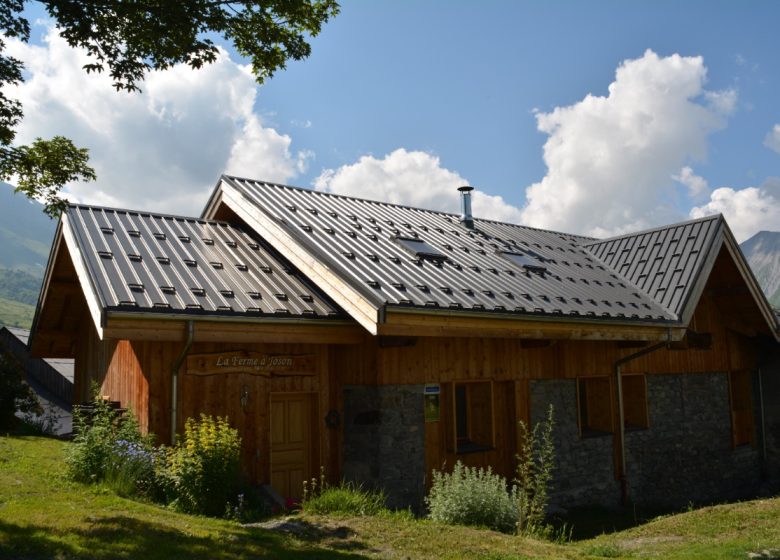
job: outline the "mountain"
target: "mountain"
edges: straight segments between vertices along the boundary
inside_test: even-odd
[[[22,270],[39,278],[43,276],[57,222],[49,218],[43,212],[43,204],[31,201],[23,195],[14,193],[12,186],[0,182],[0,268]]]
[[[31,201],[23,195],[14,193],[12,186],[0,182],[0,325],[9,325],[29,328],[35,308],[39,290],[56,226],[56,221],[49,219],[43,212],[43,204]]]
[[[780,308],[780,232],[761,231],[740,245],[740,246],[758,281],[770,302],[776,308]]]

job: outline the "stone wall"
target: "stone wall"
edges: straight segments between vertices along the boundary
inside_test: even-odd
[[[684,506],[690,502],[699,503],[750,496],[759,491],[760,451],[750,445],[732,449],[728,376],[722,372],[709,374],[647,375],[649,428],[626,433],[627,475],[630,499],[640,504],[668,507]],[[557,463],[551,501],[551,509],[565,509],[585,505],[617,506],[620,499],[620,484],[615,479],[611,436],[580,438],[578,427],[576,392],[576,380],[534,380],[530,382],[531,398],[531,418],[534,423],[543,419],[550,403],[555,407],[555,442]]]
[[[766,453],[765,470],[771,489],[776,491],[780,485],[780,352],[774,345],[766,363],[761,369],[761,388],[763,393],[764,409],[764,417],[763,422],[765,430],[766,446]]]
[[[369,488],[382,489],[387,496],[387,505],[392,508],[411,507],[418,511],[422,509],[425,492],[425,463],[423,397],[423,385],[387,385],[383,386],[345,386],[343,390],[344,402],[344,456],[343,475],[346,480],[357,482]]]
[[[576,381],[572,379],[557,379],[553,380],[530,380],[531,422],[532,426],[546,419],[549,405],[554,406],[554,439],[556,462],[553,486],[550,496],[550,507],[553,512],[586,505],[601,504],[614,506],[620,501],[620,489],[614,477],[613,442],[611,435],[581,438],[579,434],[578,410],[576,398]]]
[[[630,496],[634,502],[667,507],[678,507],[691,503],[701,503],[752,496],[758,491],[760,479],[760,454],[757,448],[750,446],[733,447],[729,395],[728,375],[723,373],[647,376],[649,429],[630,431],[626,434],[627,474]]]

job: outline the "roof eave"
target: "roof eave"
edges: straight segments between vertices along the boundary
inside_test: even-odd
[[[547,338],[585,340],[622,340],[677,341],[684,337],[686,328],[675,320],[664,321],[630,320],[615,318],[595,318],[545,315],[539,316],[489,312],[434,310],[411,307],[388,306],[378,333],[391,335],[404,334],[402,329],[407,329],[407,334],[413,329],[420,335],[454,335],[470,337]]]

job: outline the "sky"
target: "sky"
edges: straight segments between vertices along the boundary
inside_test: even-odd
[[[116,92],[105,75],[85,75],[86,54],[68,47],[34,2],[27,12],[35,23],[29,45],[9,39],[7,52],[26,63],[26,82],[6,93],[21,100],[26,113],[17,137],[20,142],[61,134],[89,150],[99,181],[66,186],[67,197],[79,202],[197,216],[222,173],[457,213],[459,185],[474,185],[474,215],[601,238],[721,212],[740,242],[761,230],[780,230],[780,16],[780,2],[608,1],[581,2],[376,0],[342,2],[341,11],[312,42],[312,57],[289,65],[260,87],[229,43],[216,63],[198,71],[182,67],[148,75],[140,93]]]

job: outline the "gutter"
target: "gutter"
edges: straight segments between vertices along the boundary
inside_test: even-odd
[[[178,406],[177,408],[178,398],[177,392],[178,378],[178,372],[192,345],[195,331],[194,325],[194,321],[190,320],[187,323],[187,334],[186,341],[181,353],[173,364],[171,372],[171,445],[175,445],[176,441],[177,420]]]
[[[617,360],[614,365],[615,371],[617,396],[619,420],[618,427],[618,434],[620,450],[619,477],[621,488],[621,503],[624,507],[628,502],[628,481],[626,471],[625,428],[625,416],[622,386],[622,366],[629,362],[668,346],[672,340],[671,329],[667,329],[667,340],[658,343],[623,357]]]

